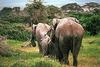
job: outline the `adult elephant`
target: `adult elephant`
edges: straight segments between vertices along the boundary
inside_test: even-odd
[[[47,55],[47,52],[48,44],[50,40],[50,38],[47,34],[47,33],[50,29],[50,26],[48,24],[42,23],[38,23],[37,25],[33,24],[32,29],[32,37],[31,42],[33,47],[37,46],[36,45],[35,41],[37,41],[38,42],[39,52],[43,54],[43,55]]]
[[[53,19],[53,26],[51,38],[51,43],[52,41],[53,43],[50,44],[52,45],[54,43],[54,44],[56,51],[56,53],[55,51],[57,58],[58,56],[59,61],[60,61],[66,64],[70,64],[69,63],[68,59],[69,51],[71,51],[73,55],[73,66],[77,66],[77,62],[78,64],[77,59],[80,48],[84,32],[84,31],[83,27],[79,24],[79,22],[76,18],[70,17],[66,17],[68,18],[58,19]]]

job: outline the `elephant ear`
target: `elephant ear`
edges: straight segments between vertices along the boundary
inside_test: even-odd
[[[52,28],[47,24],[45,24],[45,25],[48,30],[48,31]]]
[[[57,18],[54,18],[52,22],[52,24],[54,27],[57,23]]]
[[[54,18],[52,22],[51,30],[50,31],[50,35],[49,35],[51,39],[52,42],[55,42],[55,31],[57,26],[60,22],[60,19]]]
[[[60,22],[60,19],[54,18],[53,21],[53,25],[52,23],[54,30],[55,30],[57,26]]]

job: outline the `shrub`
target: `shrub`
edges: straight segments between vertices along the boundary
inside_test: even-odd
[[[100,16],[96,15],[95,15],[91,17],[90,18],[90,22],[86,23],[86,28],[88,32],[89,30],[90,34],[91,35],[95,35],[99,33],[100,33]]]
[[[21,41],[25,41],[29,39],[31,35],[31,32],[30,32],[26,30],[25,29],[23,26],[23,24],[19,24],[19,25],[16,23],[11,23],[4,21],[3,20],[0,24],[0,35],[5,36],[6,36],[10,39],[21,40]]]

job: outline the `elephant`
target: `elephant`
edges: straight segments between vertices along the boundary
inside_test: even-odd
[[[34,41],[37,41],[38,42],[39,52],[43,54],[43,55],[47,55],[48,42],[49,43],[50,42],[50,38],[47,34],[47,33],[50,29],[50,26],[48,24],[42,23],[38,23],[37,25],[33,24],[32,29],[32,34],[31,43],[34,48],[36,46],[36,42]]]
[[[73,66],[77,66],[78,62],[77,59],[80,49],[84,33],[84,29],[83,28],[77,19],[72,17],[68,17],[66,18],[59,19],[55,18],[53,19],[52,28],[51,35],[50,36],[51,40],[49,44],[49,47],[51,45],[52,46],[53,44],[53,49],[54,47],[55,51],[54,53],[55,53],[57,58],[58,58],[60,62],[67,64],[69,64],[68,58],[69,54],[69,52],[70,50],[73,56]],[[53,52],[54,50],[50,50],[49,53]]]

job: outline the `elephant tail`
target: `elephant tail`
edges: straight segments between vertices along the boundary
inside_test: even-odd
[[[81,46],[82,38],[77,36],[75,37],[76,36],[72,37],[72,53],[80,52],[79,51]]]
[[[75,37],[72,36],[72,53],[74,53],[75,45]]]

